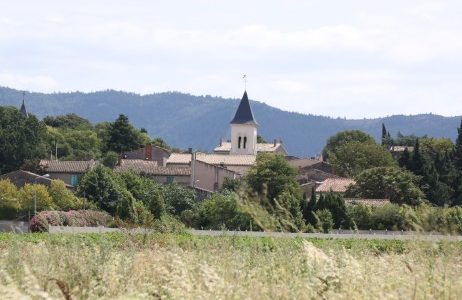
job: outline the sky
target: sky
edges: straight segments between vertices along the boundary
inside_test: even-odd
[[[0,85],[23,90],[42,92],[94,91],[112,89],[145,94],[173,91],[240,99],[244,89],[243,73],[247,75],[247,90],[250,98],[284,110],[327,116],[352,118],[379,117],[397,114],[435,113],[447,116],[462,115],[462,0],[389,0],[385,1],[357,0],[283,0],[232,0],[159,1],[83,0],[76,1],[30,0],[0,0]]]

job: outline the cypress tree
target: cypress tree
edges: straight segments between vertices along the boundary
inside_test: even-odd
[[[384,146],[386,141],[387,135],[387,131],[385,126],[383,122],[382,124],[382,145]]]
[[[404,168],[408,170],[411,170],[411,158],[410,153],[407,146],[401,155],[398,161],[400,167]]]
[[[461,118],[461,123],[459,128],[457,129],[458,131],[458,135],[456,141],[454,154],[453,158],[454,157],[455,166],[459,172],[462,172],[462,120]]]
[[[315,226],[317,225],[317,219],[314,213],[317,203],[316,195],[315,190],[315,186],[314,188],[313,186],[310,200],[307,203],[305,200],[306,205],[303,214],[305,221],[305,222]]]
[[[454,155],[453,153],[454,169],[455,169],[454,174],[453,188],[455,192],[454,198],[455,198],[454,204],[458,205],[462,205],[462,119],[460,126],[458,129],[458,135],[456,141]]]
[[[414,150],[411,162],[411,171],[415,173],[414,174],[422,176],[424,175],[424,160],[420,151],[420,146],[419,139],[417,138],[415,143]]]

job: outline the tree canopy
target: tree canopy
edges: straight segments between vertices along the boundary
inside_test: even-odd
[[[13,107],[0,107],[0,174],[6,173],[18,169],[26,159],[32,159],[43,158],[46,152],[44,140],[46,135],[46,126],[33,115],[26,117],[21,114],[19,110]]]
[[[329,152],[329,161],[339,175],[347,177],[353,177],[368,169],[376,167],[388,167],[397,165],[392,156],[386,149],[375,143],[368,142],[350,141],[335,148],[335,150]]]
[[[346,194],[351,197],[381,199],[388,199],[393,203],[415,205],[422,203],[424,199],[424,195],[419,186],[419,178],[410,172],[396,167],[376,167],[364,171],[355,177],[356,184],[349,187]]]
[[[375,142],[374,138],[368,134],[365,133],[359,130],[346,130],[348,131],[343,131],[336,134],[328,139],[326,144],[323,150],[323,157],[328,160],[330,153],[336,153],[338,147],[339,147],[350,142],[357,142],[367,144],[374,144]]]

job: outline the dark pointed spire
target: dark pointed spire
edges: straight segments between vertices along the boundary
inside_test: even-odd
[[[28,117],[28,113],[26,108],[25,105],[25,92],[23,92],[23,95],[22,104],[20,108],[20,110],[21,114],[25,117]]]
[[[253,115],[253,114],[246,91],[245,91],[241,101],[239,105],[235,115],[233,119],[230,123],[233,124],[245,124],[258,125]]]

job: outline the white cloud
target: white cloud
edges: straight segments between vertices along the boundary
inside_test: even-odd
[[[80,1],[77,5],[54,0],[31,2],[18,0],[2,7],[0,14],[0,84],[25,89],[42,91],[93,90],[111,88],[144,93],[176,90],[197,94],[209,94],[230,97],[240,97],[243,85],[240,79],[243,72],[249,75],[249,93],[252,98],[289,110],[339,116],[363,117],[397,113],[415,113],[432,111],[436,113],[462,114],[462,107],[453,105],[462,92],[459,84],[462,80],[462,21],[460,17],[462,3],[455,1],[418,0],[381,2],[364,0],[340,1],[246,1],[220,2],[201,0],[193,3],[182,1],[162,2],[140,1],[135,5],[125,0],[103,1]]]
[[[0,73],[0,86],[6,86],[18,89],[32,91],[38,90],[39,91],[51,92],[56,91],[58,86],[58,82],[51,77],[46,75],[27,76],[9,73]]]

